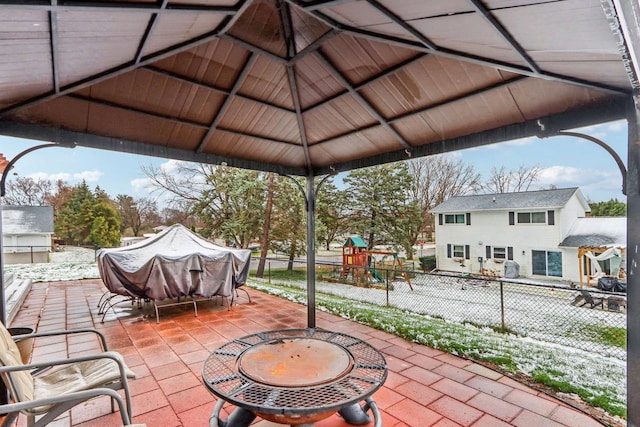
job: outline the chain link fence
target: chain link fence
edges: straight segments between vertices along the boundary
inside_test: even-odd
[[[357,267],[344,268],[341,264],[319,264],[316,269],[316,291],[357,301],[396,308],[457,323],[490,328],[496,331],[515,334],[536,340],[584,350],[619,359],[626,360],[626,294],[606,292],[592,288],[580,289],[562,285],[547,284],[517,279],[494,278],[456,274],[433,274],[382,265],[367,268]],[[303,262],[294,262],[295,273],[289,278],[290,283],[307,286],[302,274],[307,265]],[[278,271],[278,278],[287,280],[286,272]],[[265,271],[265,278],[269,275],[269,271]]]

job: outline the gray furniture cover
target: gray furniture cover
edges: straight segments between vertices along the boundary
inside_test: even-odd
[[[153,237],[130,246],[99,250],[97,256],[98,268],[104,284],[112,293],[158,300],[188,296],[210,297],[216,295],[230,297],[235,287],[242,286],[246,281],[250,266],[251,251],[246,249],[236,249],[219,246],[199,236],[180,224],[175,224]]]

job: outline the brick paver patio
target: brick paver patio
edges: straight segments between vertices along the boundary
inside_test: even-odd
[[[156,324],[155,315],[150,307],[140,310],[127,304],[121,305],[118,314],[109,313],[103,324],[97,308],[98,301],[105,289],[100,279],[63,282],[35,283],[12,326],[29,326],[39,331],[94,327],[106,334],[110,350],[121,352],[138,378],[129,382],[133,397],[133,421],[151,427],[206,426],[216,400],[202,384],[202,364],[211,351],[228,341],[241,336],[267,330],[306,327],[306,307],[249,289],[251,304],[242,293],[230,311],[219,302],[198,303],[198,317],[189,306],[168,308],[160,312],[160,324]],[[601,426],[599,422],[566,404],[480,365],[323,312],[317,312],[317,327],[346,333],[365,340],[384,354],[389,368],[388,380],[373,396],[380,409],[385,427],[470,426]],[[81,426],[85,427],[116,426],[121,424],[119,413],[110,413],[110,401],[104,397],[76,407],[55,422],[55,427]],[[88,336],[63,339],[39,339],[34,347],[33,360],[64,357],[84,354],[99,349],[95,338]],[[337,415],[316,423],[316,427],[345,427],[350,426]],[[277,425],[257,419],[254,425],[260,427]],[[25,418],[21,415],[16,425],[25,426]]]

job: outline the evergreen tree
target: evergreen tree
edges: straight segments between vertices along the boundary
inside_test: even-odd
[[[83,244],[88,236],[93,218],[91,215],[91,211],[94,201],[94,196],[85,181],[74,187],[68,200],[61,205],[57,220],[54,227],[57,235],[71,244]]]
[[[346,192],[338,189],[329,178],[320,188],[316,196],[316,236],[319,246],[321,242],[325,247],[327,251],[330,249],[330,243],[334,241],[339,235],[348,231],[347,227],[348,223],[347,217],[349,204]]]
[[[99,247],[112,247],[119,246],[120,242],[120,220],[118,212],[113,203],[107,200],[101,200],[94,205],[92,213],[93,219],[90,228],[89,234],[86,240],[87,242]]]
[[[345,177],[344,182],[347,186],[346,192],[350,205],[350,229],[361,235],[367,242],[369,250],[375,245],[384,244],[393,244],[408,249],[407,256],[412,258],[412,247],[406,245],[409,239],[406,235],[409,225],[421,221],[419,210],[416,206],[416,202],[411,200],[410,193],[412,182],[412,178],[405,163],[394,163],[352,171]]]
[[[115,207],[114,203],[104,191],[97,187],[95,195],[84,181],[73,188],[67,200],[61,204],[54,226],[56,234],[71,244],[89,244],[97,246],[118,246],[120,238],[120,217]]]
[[[605,202],[600,202],[590,203],[589,205],[591,209],[591,216],[604,216],[615,217],[626,216],[627,208],[626,203],[619,201],[616,199],[611,199]]]

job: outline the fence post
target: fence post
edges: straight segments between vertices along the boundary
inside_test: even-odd
[[[499,280],[500,290],[500,296],[501,316],[501,328],[502,332],[505,332],[506,328],[505,327],[505,322],[504,301],[504,294],[503,281]]]
[[[385,273],[386,289],[386,304],[388,308],[390,306],[389,297],[389,269],[385,269]]]
[[[268,283],[271,284],[271,264],[269,260],[268,265]]]

